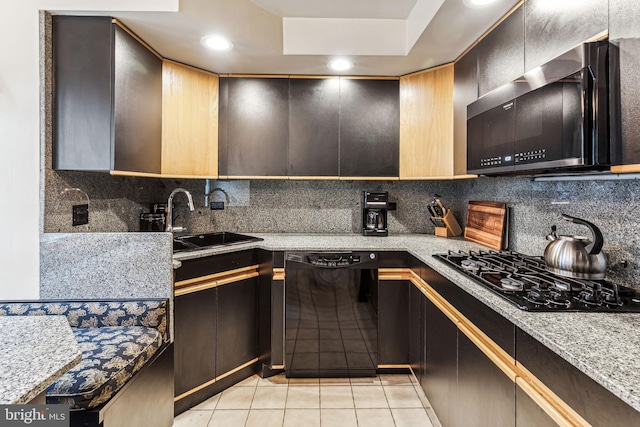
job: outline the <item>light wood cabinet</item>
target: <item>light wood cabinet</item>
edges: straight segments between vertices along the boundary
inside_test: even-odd
[[[218,113],[219,80],[218,75],[170,61],[164,60],[162,74],[163,83],[162,110],[162,175],[175,175],[189,177],[218,177]]]
[[[400,78],[400,179],[422,179],[453,178],[456,160],[453,139],[453,107],[454,65],[448,65],[440,67]],[[459,161],[465,162],[466,158]]]

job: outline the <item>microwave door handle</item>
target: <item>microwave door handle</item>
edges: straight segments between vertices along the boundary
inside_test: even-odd
[[[584,70],[583,77],[584,114],[583,119],[583,136],[584,140],[583,147],[587,152],[583,153],[584,157],[589,159],[591,164],[595,164],[597,148],[595,145],[597,142],[597,130],[595,127],[595,118],[596,114],[595,107],[597,104],[597,92],[595,89],[596,78],[590,65],[587,65]]]

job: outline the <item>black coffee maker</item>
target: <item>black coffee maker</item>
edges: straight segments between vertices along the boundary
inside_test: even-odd
[[[387,212],[390,208],[390,204],[388,201],[388,192],[371,192],[363,191],[363,212],[362,214],[363,228],[362,232],[364,236],[388,236],[387,217]]]

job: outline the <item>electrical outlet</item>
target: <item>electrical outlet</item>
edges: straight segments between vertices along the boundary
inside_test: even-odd
[[[83,204],[81,205],[72,205],[72,225],[75,226],[88,224],[89,220],[89,204]]]
[[[223,210],[224,208],[224,202],[210,202],[210,209],[213,210]]]

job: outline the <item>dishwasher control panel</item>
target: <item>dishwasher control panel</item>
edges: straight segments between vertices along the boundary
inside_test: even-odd
[[[330,252],[303,253],[297,252],[289,252],[286,258],[289,267],[293,264],[301,264],[311,266],[329,268],[342,268],[355,267],[365,263],[375,262],[378,258],[377,253],[373,252],[342,252],[338,253]]]

